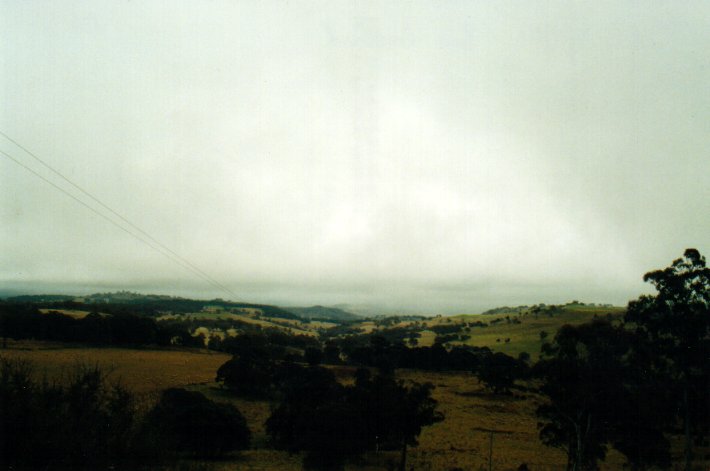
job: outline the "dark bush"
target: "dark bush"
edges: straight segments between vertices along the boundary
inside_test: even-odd
[[[246,356],[240,357],[236,356],[223,364],[217,371],[216,381],[220,383],[231,392],[237,395],[252,397],[267,397],[271,395],[271,390],[273,371],[274,367],[273,363],[263,359]]]
[[[403,467],[407,446],[416,445],[421,428],[443,419],[436,411],[436,402],[431,397],[432,385],[405,385],[389,376],[379,376],[371,378],[368,369],[357,370],[355,386],[341,386],[330,371],[317,367],[305,368],[293,365],[282,383],[282,400],[266,423],[267,431],[276,447],[293,452],[305,451],[304,468],[309,469],[341,470],[344,461],[368,450],[387,449],[401,450]]]
[[[483,359],[477,371],[478,378],[485,383],[487,387],[497,394],[507,394],[514,385],[516,379],[522,379],[527,373],[527,364],[512,357],[500,352],[496,352],[483,358]]]
[[[251,434],[241,413],[233,405],[217,403],[210,400],[200,393],[176,388],[172,388],[163,392],[159,402],[147,415],[144,427],[144,436],[159,435],[164,445],[170,450],[189,453],[197,457],[219,457],[230,451],[242,450],[248,448]]]
[[[27,363],[0,358],[0,465],[9,468],[45,468],[49,466],[77,469],[91,469],[125,461],[130,458],[129,445],[134,427],[135,417],[132,396],[128,391],[118,385],[108,386],[105,375],[98,367],[80,367],[63,383],[36,382],[32,378],[32,367]]]

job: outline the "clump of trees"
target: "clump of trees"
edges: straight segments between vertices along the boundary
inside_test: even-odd
[[[693,438],[701,437],[710,425],[710,290],[710,273],[703,258],[696,249],[689,249],[668,268],[647,273],[643,279],[652,283],[658,292],[655,296],[646,295],[630,302],[624,320],[615,324],[605,318],[577,326],[563,326],[549,343],[543,344],[541,359],[534,368],[535,375],[542,380],[541,390],[550,400],[536,411],[541,419],[540,439],[546,444],[564,449],[568,456],[568,471],[594,470],[598,460],[604,460],[609,444],[625,455],[633,469],[640,470],[654,466],[665,468],[670,466],[669,443],[665,435],[680,424],[685,438],[685,470],[691,471],[693,459],[692,448]]]
[[[28,363],[0,358],[0,444],[0,459],[5,466],[39,468],[49,464],[66,467],[90,467],[94,465],[105,465],[126,459],[128,454],[128,445],[135,421],[135,411],[131,394],[119,385],[107,387],[103,372],[97,368],[81,367],[74,372],[64,385],[46,381],[38,382],[33,379],[32,366]]]
[[[607,320],[596,320],[590,323],[577,326],[563,326],[556,335],[553,342],[545,345],[541,359],[535,367],[536,373],[544,381],[541,390],[551,401],[539,407],[537,413],[542,420],[540,436],[543,443],[565,450],[568,456],[568,469],[576,471],[596,469],[596,462],[605,458],[608,444],[613,444],[626,455],[632,465],[639,469],[649,465],[667,466],[669,462],[668,443],[662,432],[667,423],[667,416],[662,413],[649,413],[652,406],[663,406],[661,394],[645,396],[650,386],[647,367],[634,352],[631,334],[622,327],[612,325]]]
[[[0,302],[0,334],[5,345],[7,338],[18,340],[29,339],[84,343],[95,345],[169,345],[176,344],[192,347],[204,347],[203,337],[194,337],[186,330],[173,324],[161,324],[151,318],[127,313],[104,315],[91,313],[83,318],[75,318],[53,310],[43,315],[35,305]]]
[[[275,379],[279,377],[281,362],[294,360],[305,361],[314,365],[320,363],[325,354],[320,348],[314,347],[319,344],[312,339],[302,342],[299,338],[291,339],[300,346],[305,346],[304,354],[297,353],[295,347],[284,345],[289,343],[287,334],[275,336],[258,334],[245,334],[226,339],[223,344],[233,356],[217,370],[216,381],[226,389],[237,395],[259,398],[268,398],[273,396],[278,389]],[[329,355],[336,355],[331,350]]]
[[[524,356],[517,359],[501,352],[491,353],[493,352],[481,356],[479,364],[474,372],[485,385],[496,394],[508,394],[515,384],[515,380],[526,378],[528,374],[529,369]]]
[[[693,437],[702,435],[710,425],[710,270],[706,265],[706,259],[695,249],[686,249],[682,258],[674,260],[669,267],[644,274],[644,281],[651,283],[658,293],[654,296],[645,295],[629,303],[625,320],[635,327],[636,334],[651,346],[653,353],[657,358],[656,370],[666,378],[672,402],[679,405],[675,412],[676,419],[682,424],[685,441],[685,469],[690,470],[693,459]]]
[[[464,345],[456,345],[448,348],[439,341],[430,347],[407,347],[404,342],[390,340],[385,336],[379,334],[328,340],[331,348],[337,347],[351,365],[359,366],[374,367],[386,372],[399,368],[441,371],[471,371],[477,374],[481,373],[481,368],[491,366],[484,372],[492,374],[486,376],[492,378],[496,371],[500,370],[497,366],[505,355],[510,364],[516,363],[516,359],[500,353],[494,360],[490,361],[493,353],[489,348]],[[521,377],[526,368],[525,362],[518,362],[510,372],[517,378]]]
[[[168,459],[188,453],[193,456],[212,457],[219,456],[229,451],[243,449],[248,446],[250,434],[240,413],[233,407],[212,402],[199,393],[173,389],[165,392],[156,406],[144,417],[138,412],[134,395],[119,384],[109,384],[105,372],[98,367],[79,366],[66,378],[57,381],[37,380],[30,363],[0,357],[0,467],[11,469],[91,469],[125,467],[160,459]]]
[[[430,396],[434,386],[429,384],[405,383],[394,380],[390,369],[384,368],[385,373],[372,378],[366,369],[357,370],[355,385],[349,386],[339,384],[331,370],[317,366],[325,354],[320,350],[309,348],[304,357],[309,366],[274,359],[264,350],[252,345],[239,351],[235,356],[220,367],[217,373],[217,380],[225,388],[238,395],[249,397],[270,398],[278,404],[265,425],[274,447],[292,452],[304,452],[304,467],[311,469],[340,469],[345,461],[367,451],[388,450],[399,450],[401,454],[400,463],[406,462],[407,447],[416,445],[421,428],[444,419],[436,410],[436,401]]]
[[[405,384],[387,376],[380,375],[371,378],[367,370],[358,370],[355,386],[340,385],[329,370],[319,367],[302,368],[292,365],[293,369],[282,384],[282,399],[266,423],[267,430],[275,447],[293,452],[305,452],[304,467],[308,469],[341,469],[345,461],[367,451],[400,450],[400,469],[405,470],[407,447],[417,445],[417,438],[424,426],[443,420],[443,416],[436,411],[436,402],[431,396],[432,384]]]
[[[251,433],[242,414],[232,405],[211,401],[200,393],[178,388],[170,388],[163,392],[159,401],[147,415],[141,433],[146,442],[151,443],[158,442],[165,449],[184,452],[199,457],[218,457],[230,452],[248,448],[251,438]]]
[[[456,333],[452,334],[443,334],[437,335],[435,339],[435,343],[441,344],[445,344],[451,342],[457,341],[464,342],[471,338],[471,336],[467,334],[459,334]]]

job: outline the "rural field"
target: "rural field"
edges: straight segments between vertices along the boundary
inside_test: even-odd
[[[436,387],[433,393],[446,420],[423,429],[418,446],[410,450],[408,467],[417,470],[488,469],[491,435],[493,431],[492,462],[495,470],[514,470],[524,462],[533,470],[560,470],[566,462],[563,452],[543,446],[538,439],[534,410],[540,398],[527,393],[504,397],[491,395],[471,374],[463,372],[444,373],[402,370],[396,376],[405,381],[430,382]],[[253,434],[252,448],[222,461],[181,462],[181,469],[227,470],[232,469],[257,470],[301,470],[301,457],[269,448],[264,426],[273,406],[267,401],[236,398],[227,394],[214,382],[215,370],[231,356],[219,353],[197,350],[167,350],[108,348],[81,348],[53,342],[10,342],[1,355],[6,358],[21,359],[34,363],[36,375],[45,375],[50,378],[61,378],[77,364],[99,365],[110,372],[109,380],[120,382],[134,391],[144,400],[153,401],[161,390],[171,387],[184,387],[202,392],[213,400],[233,403],[243,413]],[[348,465],[348,469],[386,469],[398,461],[397,452],[365,455],[360,463]],[[619,469],[624,460],[612,451],[601,469]],[[352,382],[353,367],[332,367],[341,381]]]
[[[252,436],[247,450],[223,452],[217,460],[178,452],[172,464],[150,469],[193,471],[260,470],[301,470],[305,454],[276,450],[266,429],[266,422],[282,404],[283,398],[266,390],[245,394],[240,385],[258,384],[259,375],[243,376],[236,383],[217,382],[217,370],[234,356],[241,365],[249,365],[270,375],[277,364],[323,364],[343,386],[354,387],[357,367],[365,364],[372,373],[386,371],[388,361],[402,362],[393,368],[396,379],[411,387],[428,382],[435,387],[430,393],[444,419],[422,427],[417,446],[409,446],[406,469],[428,471],[545,470],[565,469],[568,457],[564,451],[546,446],[540,441],[538,407],[550,400],[540,392],[540,377],[518,376],[499,392],[487,371],[494,359],[506,358],[505,371],[528,369],[539,360],[542,344],[553,342],[560,327],[601,324],[623,329],[624,308],[577,303],[496,308],[493,313],[446,316],[397,316],[332,320],[279,317],[289,314],[264,305],[261,309],[230,306],[203,308],[200,301],[178,300],[160,307],[161,315],[154,317],[108,313],[92,314],[85,304],[63,309],[43,308],[35,313],[5,314],[18,333],[4,338],[0,358],[30,362],[35,380],[68,381],[79,366],[100,367],[110,383],[119,383],[134,393],[137,417],[148,417],[167,388],[181,388],[200,393],[215,403],[231,404],[241,412]],[[369,470],[398,469],[400,451],[376,451],[374,446],[344,462],[347,470]],[[627,458],[610,446],[605,460],[598,464],[601,471],[626,468]],[[672,464],[682,462],[683,441],[676,431],[668,431]],[[705,446],[700,446],[698,459],[707,461]],[[115,312],[120,305],[105,304],[101,309]],[[463,352],[469,355],[463,363],[453,361]],[[378,394],[369,400],[380,403],[387,400]],[[37,326],[31,336],[20,329]],[[176,314],[179,304],[192,303]],[[154,332],[154,337],[140,337],[146,332]],[[309,423],[314,410],[306,411]],[[588,386],[596,390],[599,382]],[[24,325],[16,319],[28,319]],[[310,353],[318,358],[312,363]]]

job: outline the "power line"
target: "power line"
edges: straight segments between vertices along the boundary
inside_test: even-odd
[[[123,231],[134,237],[138,237],[136,235],[105,215],[101,213],[72,194],[54,183],[37,172],[19,161],[4,151],[0,150],[1,153],[42,180],[61,192],[73,199],[77,202]],[[148,242],[143,239],[137,238],[142,242],[146,244],[157,251],[157,248],[153,246]]]
[[[236,297],[236,294],[215,280],[206,273],[168,247],[109,206],[86,190],[72,181],[24,146],[0,130],[0,134],[52,172],[58,176],[85,195],[104,208],[157,245],[171,254],[185,264],[189,266],[212,284],[224,291]]]
[[[175,263],[177,263],[184,268],[191,271],[190,267],[183,264],[178,260],[171,258],[169,254],[163,252],[157,247],[153,245],[148,241],[142,238],[136,234],[130,231],[112,219],[105,215],[64,189],[13,157],[0,149],[0,153],[1,153],[45,182],[74,200],[102,218],[106,220],[118,228],[145,244],[152,249],[157,251]]]
[[[135,231],[143,235],[142,237],[131,231],[80,199],[24,164],[4,151],[0,150],[2,154],[66,195],[70,197],[104,219],[163,255],[175,263],[188,270],[213,286],[238,299],[236,294],[217,281],[183,257],[174,251],[113,209],[96,197],[69,179],[5,133],[0,130],[0,134],[55,174],[125,223]]]

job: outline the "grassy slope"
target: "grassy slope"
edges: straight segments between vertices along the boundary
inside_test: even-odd
[[[488,324],[495,319],[502,319],[501,323],[493,324],[485,328],[472,327],[470,332],[471,338],[463,343],[474,346],[487,346],[493,350],[516,356],[523,351],[529,353],[534,359],[538,357],[541,344],[539,333],[545,330],[551,339],[559,327],[565,324],[579,324],[591,320],[595,315],[603,316],[609,313],[617,317],[623,313],[623,308],[611,307],[565,306],[561,311],[552,316],[542,313],[536,316],[531,313],[519,314],[509,314],[510,319],[520,319],[520,324],[509,323],[505,321],[506,314],[488,315],[463,315],[432,318],[424,322],[419,341],[419,346],[429,346],[433,344],[437,334],[426,328],[437,325],[453,325],[480,321]],[[318,336],[318,329],[334,327],[335,324],[320,322],[305,322],[293,319],[271,318],[264,315],[257,316],[252,313],[239,314],[222,312],[197,312],[183,315],[187,318],[199,319],[231,319],[259,325],[266,328],[275,328],[294,335]],[[354,325],[366,333],[372,332],[376,327],[373,321],[364,321]],[[87,313],[85,311],[65,311],[66,314],[76,317],[81,317]],[[406,321],[399,324],[399,326],[407,326],[412,322]],[[509,343],[504,342],[506,338],[510,339]],[[452,346],[461,342],[452,342]],[[168,318],[176,316],[162,316]]]
[[[188,350],[150,349],[100,348],[77,347],[68,344],[28,341],[8,341],[8,349],[0,349],[0,355],[6,358],[32,361],[36,375],[46,376],[50,379],[56,379],[70,373],[78,363],[89,366],[98,365],[111,374],[108,379],[118,381],[139,394],[147,393],[152,394],[167,388],[214,381],[217,368],[232,356],[226,354],[192,349]]]
[[[458,332],[472,336],[464,342],[451,342],[447,345],[464,344],[481,347],[486,346],[493,350],[516,356],[523,351],[529,353],[533,359],[538,359],[541,345],[540,336],[540,331],[546,331],[550,337],[546,340],[550,341],[558,329],[563,325],[568,324],[575,325],[590,321],[596,316],[605,316],[609,314],[615,317],[623,316],[624,308],[616,307],[598,307],[573,305],[562,307],[560,311],[551,316],[545,313],[540,313],[536,317],[533,313],[484,315],[478,314],[465,314],[447,317],[437,317],[418,322],[421,327],[417,330],[421,335],[417,342],[419,346],[432,346],[437,334],[430,328],[438,325],[453,326],[469,323],[482,322],[489,325],[485,327],[471,327],[469,332]],[[364,321],[352,326],[360,329],[365,333],[371,333],[377,329],[373,321]],[[414,321],[402,321],[394,327],[407,327],[412,325]],[[509,323],[505,320],[506,316],[520,320],[520,324]],[[495,319],[502,319],[499,323],[491,324]],[[504,342],[506,338],[510,339],[509,343]]]
[[[624,308],[572,307],[574,308],[564,308],[562,312],[551,317],[546,314],[541,314],[536,317],[531,314],[525,314],[518,317],[520,324],[509,324],[504,320],[497,324],[484,328],[471,328],[471,338],[465,344],[476,346],[487,346],[493,350],[516,356],[522,352],[527,352],[534,358],[538,357],[541,345],[540,332],[545,330],[549,335],[547,341],[551,340],[557,330],[564,324],[576,325],[592,320],[595,315],[604,316],[609,313],[617,317],[623,314]],[[456,316],[463,321],[474,322],[478,320],[485,322],[497,318],[505,319],[506,315],[494,315],[492,316]],[[505,343],[505,338],[510,338],[510,343]],[[511,319],[515,317],[511,315]]]
[[[516,357],[520,352],[527,352],[534,358],[538,357],[541,345],[540,336],[540,331],[545,331],[549,334],[548,341],[552,339],[556,331],[564,324],[570,324],[575,325],[590,321],[596,316],[605,316],[610,313],[615,317],[622,315],[625,309],[617,307],[605,307],[567,306],[552,316],[542,313],[536,316],[531,313],[519,314],[509,314],[510,319],[520,319],[520,324],[509,323],[505,320],[506,314],[489,315],[467,314],[448,317],[436,317],[424,321],[424,327],[419,331],[421,335],[418,342],[418,346],[431,346],[434,342],[436,335],[430,328],[439,325],[462,325],[468,323],[482,322],[488,324],[497,319],[501,319],[501,322],[484,327],[471,327],[470,332],[460,332],[472,336],[464,344],[481,347],[486,346],[495,351],[499,351]],[[371,332],[374,327],[371,322],[358,325],[367,332]],[[397,325],[403,327],[413,323],[403,322]],[[460,344],[463,342],[451,342],[450,345]],[[509,343],[504,342],[506,338],[510,339]]]

